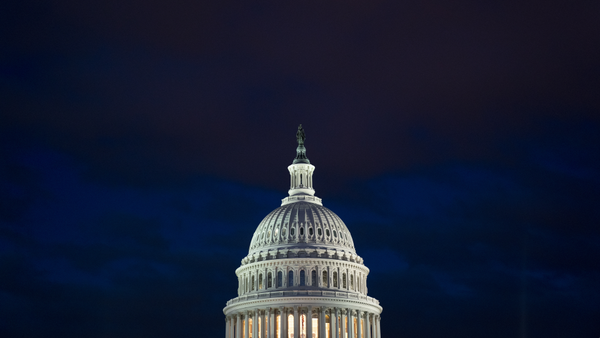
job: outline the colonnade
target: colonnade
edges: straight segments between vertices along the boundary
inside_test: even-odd
[[[355,309],[323,306],[316,307],[309,306],[300,306],[256,309],[230,314],[226,316],[226,338],[381,338],[380,325],[380,315]],[[293,316],[293,329],[288,327],[288,317]],[[313,334],[313,318],[317,319],[317,330]],[[301,324],[301,315],[306,315]]]

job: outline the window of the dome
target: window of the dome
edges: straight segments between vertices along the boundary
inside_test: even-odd
[[[252,281],[251,287],[251,291],[254,291],[255,289],[255,276],[252,276],[252,280],[251,283]]]
[[[290,287],[294,286],[294,280],[293,271],[289,271],[288,276],[288,287]]]
[[[277,227],[274,231],[274,237],[277,238],[279,230]]]
[[[346,273],[343,273],[342,276],[342,286],[345,290],[347,288],[346,275]]]
[[[263,232],[260,237],[261,240],[264,239],[264,232]]]
[[[321,237],[322,236],[322,232],[321,228],[318,228],[317,231],[318,236]]]
[[[311,273],[311,285],[313,286],[317,286],[317,273],[314,269]]]
[[[334,271],[333,274],[333,287],[336,288],[338,287],[338,275],[336,271]]]
[[[323,287],[327,287],[328,285],[328,276],[327,271],[323,271],[322,274]]]
[[[302,270],[300,272],[300,286],[305,286],[305,272],[306,271]]]
[[[295,236],[295,229],[293,226],[290,230],[290,232],[291,236]]]
[[[258,288],[259,290],[263,288],[263,279],[262,274],[259,275],[258,284]]]
[[[329,229],[327,229],[326,228],[325,233],[328,238],[330,236],[330,232]]]
[[[281,231],[282,237],[285,238],[286,236],[286,232],[287,234],[286,228],[283,228]]]
[[[337,234],[336,230],[333,230],[333,236],[337,238]]]
[[[309,230],[309,235],[312,236],[314,232],[312,227],[309,227],[309,228],[308,232]]]
[[[350,275],[350,287],[353,291],[354,289],[354,276],[352,275]]]
[[[277,275],[277,287],[282,287],[283,279],[283,275],[282,271],[279,271]]]
[[[272,273],[270,272],[268,272],[267,283],[267,288],[271,288],[272,286]]]
[[[304,234],[304,227],[300,227],[299,232],[300,236],[303,236]]]
[[[271,231],[269,230],[267,234],[267,240],[270,240],[271,236]]]

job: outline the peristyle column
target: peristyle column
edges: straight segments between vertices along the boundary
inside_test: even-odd
[[[294,338],[298,338],[299,336],[299,325],[300,327],[299,323],[298,306],[296,305],[292,308],[294,308]]]
[[[252,329],[252,338],[257,338],[258,336],[258,309],[255,309],[254,312],[253,319],[252,324],[253,322]]]
[[[362,335],[362,312],[361,310],[357,310],[357,328],[356,337],[359,338],[363,338]]]
[[[228,315],[225,320],[226,324],[226,338],[231,338],[229,334],[230,318]]]
[[[332,332],[332,336],[335,338],[340,338],[340,322],[338,318],[339,314],[339,312],[338,308],[334,308],[331,312],[331,316]]]
[[[287,312],[285,308],[286,307],[281,306],[280,308],[279,306],[280,312],[280,323],[281,323],[280,327],[280,331],[281,333],[280,338],[288,338],[287,329]]]
[[[346,314],[343,309],[340,309],[340,326],[339,324],[340,332],[340,337],[342,338],[346,338],[346,330],[347,332],[346,323]]]
[[[381,338],[380,323],[381,317],[379,316],[377,316],[377,322],[376,320],[377,330],[377,338]]]
[[[321,306],[320,308],[319,317],[319,338],[325,338],[326,336],[326,332],[325,334],[326,328],[326,320],[325,316],[326,308],[325,306]]]
[[[367,312],[365,317],[366,333],[366,337],[364,338],[371,338],[371,327],[370,320],[371,314]]]
[[[306,337],[308,338],[312,338],[312,305],[311,307],[309,304],[308,309],[306,316],[306,322],[307,320],[306,329]]]
[[[348,338],[355,338],[354,331],[353,311],[349,308],[347,310],[348,315],[347,313],[348,323],[347,322],[348,329]]]
[[[250,313],[251,313],[250,311],[246,311],[245,319],[244,324],[245,322],[245,331],[244,338],[249,338],[249,328],[250,324],[249,323]]]
[[[270,310],[269,321],[269,338],[274,338],[275,336],[275,309],[268,309]]]
[[[230,316],[230,331],[229,338],[235,338],[235,318],[234,316]]]
[[[235,329],[235,337],[237,338],[241,338],[241,331],[242,333],[241,326],[241,313],[236,314],[237,318]]]

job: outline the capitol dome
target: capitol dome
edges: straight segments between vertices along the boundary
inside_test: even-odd
[[[355,254],[354,245],[350,232],[341,219],[329,209],[317,203],[303,202],[297,202],[284,205],[274,210],[264,218],[255,232],[250,245],[249,256],[262,251],[275,250],[287,250],[296,248],[331,249],[346,253]]]
[[[315,196],[313,185],[313,174],[315,169],[306,156],[304,129],[300,126],[296,135],[298,144],[296,157],[288,168],[290,175],[289,196],[283,199],[281,205],[266,216],[258,226],[251,240],[248,255],[242,259],[241,266],[235,270],[238,280],[238,297],[229,300],[223,310],[226,317],[226,338],[381,338],[380,323],[382,308],[377,300],[368,296],[367,279],[370,270],[363,264],[363,259],[357,255],[351,233],[340,217],[323,205],[321,199]]]

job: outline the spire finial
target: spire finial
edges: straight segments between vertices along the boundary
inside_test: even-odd
[[[310,163],[310,162],[306,156],[306,150],[304,146],[304,142],[306,137],[305,134],[302,124],[300,124],[297,131],[296,136],[298,144],[298,146],[296,150],[297,152],[296,158],[294,159],[293,164],[300,163]]]

